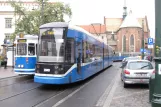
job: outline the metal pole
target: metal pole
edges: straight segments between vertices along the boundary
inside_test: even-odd
[[[15,61],[14,59],[15,59],[14,56],[16,55],[14,53],[15,52],[15,49],[14,49],[14,41],[15,41],[15,37],[13,38],[13,43],[12,44],[13,44],[13,46],[12,46],[12,57],[13,59],[12,59],[12,68],[14,68],[14,61]],[[15,15],[15,31],[16,31],[16,8],[15,9],[14,15]],[[15,35],[14,35],[15,36]]]
[[[154,91],[152,99],[152,107],[161,107],[161,50],[160,52],[161,44],[161,29],[160,31],[161,27],[161,20],[160,22],[161,16],[161,0],[155,0],[155,58],[154,56],[155,64],[155,69],[156,73],[155,74]]]
[[[144,59],[144,20],[142,20],[142,48],[143,50],[142,55],[142,59]]]

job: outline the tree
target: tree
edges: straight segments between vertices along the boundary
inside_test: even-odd
[[[16,19],[15,23],[16,27],[12,37],[13,38],[18,34],[21,32],[23,32],[25,34],[39,34],[39,26],[42,24],[46,23],[59,21],[60,22],[64,22],[64,15],[71,17],[72,14],[70,6],[68,4],[64,4],[60,2],[53,3],[49,3],[48,0],[44,0],[44,6],[43,10],[42,9],[42,0],[37,0],[35,1],[39,4],[37,9],[27,10],[22,6],[23,2],[10,1],[11,6],[15,9],[15,12],[14,12]],[[40,16],[42,15],[42,11],[43,11],[43,15],[44,16]]]

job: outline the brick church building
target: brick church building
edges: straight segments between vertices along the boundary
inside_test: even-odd
[[[111,46],[112,46],[115,51],[118,52],[125,52],[129,53],[134,52],[140,52],[140,50],[142,46],[142,37],[144,34],[144,49],[145,47],[148,51],[147,46],[147,40],[150,36],[150,31],[148,25],[147,17],[146,16],[143,18],[135,18],[135,17],[132,12],[132,9],[127,15],[127,8],[125,5],[123,8],[124,10],[122,18],[108,18],[104,17],[104,25],[100,24],[88,25],[78,25],[81,27],[91,33],[101,38],[105,41]]]

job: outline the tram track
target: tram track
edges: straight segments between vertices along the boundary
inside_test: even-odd
[[[35,89],[42,86],[41,85],[41,84],[34,83],[33,80],[27,80],[27,81],[20,83],[9,85],[5,87],[0,88],[0,101],[2,101],[10,98],[24,93]]]
[[[24,81],[28,80],[33,79],[33,76],[29,75],[25,76],[21,76],[15,77],[17,76],[9,78],[0,79],[0,88],[14,84]]]

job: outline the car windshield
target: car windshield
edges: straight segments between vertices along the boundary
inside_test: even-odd
[[[135,62],[129,62],[128,67],[128,69],[134,70],[138,70],[145,69],[143,70],[153,69],[153,67],[151,63],[149,62],[141,61],[137,61]]]

